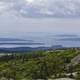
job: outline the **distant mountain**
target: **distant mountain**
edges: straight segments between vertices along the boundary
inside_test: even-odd
[[[33,41],[31,40],[27,40],[23,39],[11,38],[0,38],[0,41]]]
[[[68,34],[70,35],[66,34],[62,34],[60,35],[54,35],[57,37],[78,37],[78,35],[74,35]]]
[[[38,47],[34,48],[30,47],[22,47],[10,48],[0,48],[0,52],[22,52],[27,51],[40,50],[47,50],[52,49],[63,48],[63,46],[61,45],[54,45],[56,46],[48,47]]]
[[[19,43],[15,42],[3,42],[5,43],[1,42],[0,45],[7,45],[5,44],[10,45],[44,45],[44,43],[40,43],[30,42],[21,42],[23,43],[19,42],[21,43],[17,42]]]
[[[62,39],[57,39],[60,41],[80,41],[80,38],[64,38]]]

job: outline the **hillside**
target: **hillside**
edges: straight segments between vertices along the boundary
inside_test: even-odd
[[[78,58],[79,60],[80,58],[80,48],[62,48],[58,49],[44,50],[38,50],[27,52],[10,53],[0,53],[0,80],[3,80],[4,77],[4,80],[24,80],[22,79],[27,80],[39,80],[37,79],[46,80],[50,80],[48,79],[55,80],[60,80],[58,79],[63,80],[63,79],[67,80],[65,79],[76,80],[80,80],[80,66]],[[76,63],[78,64],[75,64]]]

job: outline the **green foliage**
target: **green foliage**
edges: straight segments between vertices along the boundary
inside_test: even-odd
[[[5,54],[5,55],[0,57],[0,78],[5,77],[7,79],[20,80],[24,79],[25,80],[33,80],[42,79],[47,80],[47,79],[52,77],[55,78],[63,77],[63,75],[67,74],[67,72],[72,74],[75,71],[79,71],[80,68],[79,65],[74,66],[72,65],[68,67],[67,64],[68,66],[71,62],[71,58],[72,59],[79,54],[79,49],[71,48],[69,49],[64,49],[48,50],[44,51],[42,50],[29,52],[27,53],[28,52],[22,53],[16,53],[12,54],[14,53]],[[78,76],[76,77],[79,77],[79,73]]]

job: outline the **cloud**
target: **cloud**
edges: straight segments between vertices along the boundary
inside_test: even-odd
[[[9,6],[5,4],[7,3],[1,2],[0,3],[0,13],[2,13],[6,11],[6,9],[7,11],[9,7],[7,7]]]
[[[80,0],[0,0],[0,13],[4,13],[3,14],[7,12],[11,12],[11,10],[13,15],[15,12],[19,15],[23,16],[24,17],[79,17],[80,15]]]

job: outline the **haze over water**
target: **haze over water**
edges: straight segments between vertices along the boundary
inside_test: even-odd
[[[16,38],[18,37],[12,37],[14,38],[11,37],[3,38],[4,41],[3,42],[0,38],[0,48],[3,48],[1,47],[6,48],[21,47],[49,47],[53,46],[60,45],[64,47],[80,47],[80,36],[79,35],[67,34],[55,34],[55,35],[52,33],[41,33],[35,32],[37,33],[34,32],[32,33],[26,33],[28,34],[24,37],[20,37]],[[11,40],[6,40],[9,39]]]
[[[24,45],[16,44],[0,44],[0,47],[19,47],[17,46],[24,47],[32,47],[45,46],[49,46],[60,45],[70,47],[80,47],[80,14],[80,1],[78,0],[0,0],[0,38],[15,38],[28,40],[32,40],[33,41],[29,43],[43,43],[43,45],[37,44],[29,44]],[[66,35],[64,36],[56,36],[58,35]],[[1,43],[5,43],[3,42],[1,42],[0,40]],[[22,42],[26,43],[25,41]],[[20,43],[22,43],[21,41]],[[66,39],[63,39],[64,38]]]

